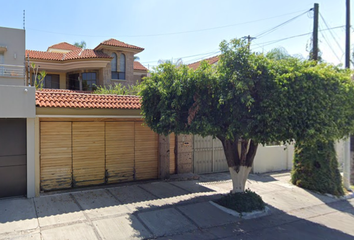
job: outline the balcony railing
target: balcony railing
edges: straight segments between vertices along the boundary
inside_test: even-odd
[[[7,77],[20,78],[24,78],[25,76],[25,70],[24,66],[18,65],[14,65],[0,64],[0,77]]]

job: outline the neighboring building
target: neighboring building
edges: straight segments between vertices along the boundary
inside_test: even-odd
[[[219,56],[215,56],[205,59],[204,60],[208,62],[208,63],[212,65],[217,63],[219,59]],[[189,64],[188,67],[193,69],[195,70],[199,67],[202,60],[200,61]]]
[[[25,76],[25,30],[0,27],[0,197],[5,197],[23,195],[27,195],[27,197],[35,197],[35,146],[34,142],[35,124],[35,88],[27,86]]]
[[[100,86],[106,86],[120,83],[124,85],[134,85],[137,81],[141,82],[142,78],[147,75],[147,69],[141,64],[134,60],[134,55],[143,51],[143,48],[132,45],[113,39],[109,39],[101,43],[93,49],[82,49],[66,42],[59,43],[48,47],[47,51],[40,51],[26,50],[26,57],[30,64],[34,63],[39,70],[30,68],[30,74],[31,78],[29,84],[33,85],[36,73],[44,70],[47,74],[43,82],[43,88],[77,90],[90,91],[95,89],[95,85]]]

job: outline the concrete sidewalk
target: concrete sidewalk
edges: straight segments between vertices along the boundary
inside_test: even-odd
[[[228,173],[202,175],[199,181],[180,181],[139,183],[116,186],[108,186],[103,189],[78,190],[61,193],[48,194],[34,199],[14,198],[0,200],[0,239],[148,239],[152,238],[163,239],[354,239],[354,199],[340,200],[333,197],[320,195],[292,186],[289,182],[290,177],[289,173],[282,173],[266,175],[251,175],[247,185],[251,189],[259,193],[270,208],[269,215],[259,218],[248,220],[244,220],[225,213],[208,202],[211,200],[219,198],[221,194],[229,192],[231,188],[231,181]]]

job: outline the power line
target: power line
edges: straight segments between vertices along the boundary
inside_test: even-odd
[[[101,37],[99,38],[106,37],[115,37],[120,38],[124,37],[128,38],[143,37],[153,37],[162,36],[175,35],[182,34],[199,32],[213,30],[217,29],[226,28],[252,23],[276,18],[289,15],[300,12],[301,11],[295,11],[297,12],[293,12],[280,15],[256,20],[238,23],[227,25],[209,28],[200,29],[184,31],[176,32],[164,33],[135,35],[125,35],[111,36],[113,35],[108,36],[88,35],[77,34],[63,33],[49,31],[43,30],[38,29],[28,28],[29,30],[43,32],[55,34],[66,35],[70,36],[91,37]],[[302,9],[301,12],[303,11]]]
[[[302,13],[301,14],[294,17],[278,25],[257,35],[256,34],[256,38],[261,38],[259,37],[264,36],[271,33],[272,32],[273,32],[278,28],[288,23],[289,23],[294,20],[307,13],[311,11],[313,9],[309,9],[311,10],[308,10]]]
[[[335,41],[337,45],[342,52],[343,54],[344,52],[337,40],[333,34],[332,31],[329,31],[332,37]],[[327,28],[328,30],[329,28],[329,26],[325,20],[321,13],[320,12],[320,16]]]
[[[188,58],[198,56],[210,54],[216,53],[217,51],[217,49],[211,52],[203,53],[192,55],[180,57],[177,57],[177,59],[182,58],[182,59],[184,58]],[[151,63],[159,61],[160,59],[156,60],[154,60],[142,62],[140,63]]]
[[[309,33],[305,33],[297,35],[291,36],[284,38],[276,40],[268,41],[267,42],[254,44],[255,45],[263,45],[255,48],[259,48],[276,43],[282,41],[294,38],[305,36],[313,33],[311,32],[307,32]],[[334,27],[327,29],[320,30],[322,31],[326,31],[328,30],[342,28],[346,26],[343,25],[341,26]]]
[[[322,35],[327,44],[330,48],[333,53],[336,57],[339,62],[341,62],[341,60],[336,53],[327,39],[321,30],[321,27],[320,29],[321,35]]]

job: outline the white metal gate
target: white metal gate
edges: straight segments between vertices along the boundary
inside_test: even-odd
[[[198,173],[198,174],[202,173],[221,172],[228,171],[228,168],[224,152],[221,141],[218,139],[214,139],[210,136],[204,138],[198,135],[194,135],[194,173]]]
[[[198,135],[194,135],[194,148],[193,150],[194,154],[193,159],[194,169],[194,173],[200,174],[204,173],[221,172],[228,171],[227,161],[226,160],[221,141],[218,139],[214,139],[210,136],[204,138]],[[277,145],[265,146],[259,145],[254,161],[252,172],[255,173],[262,173],[275,171],[288,170],[292,169],[292,161],[294,153],[294,145]]]

